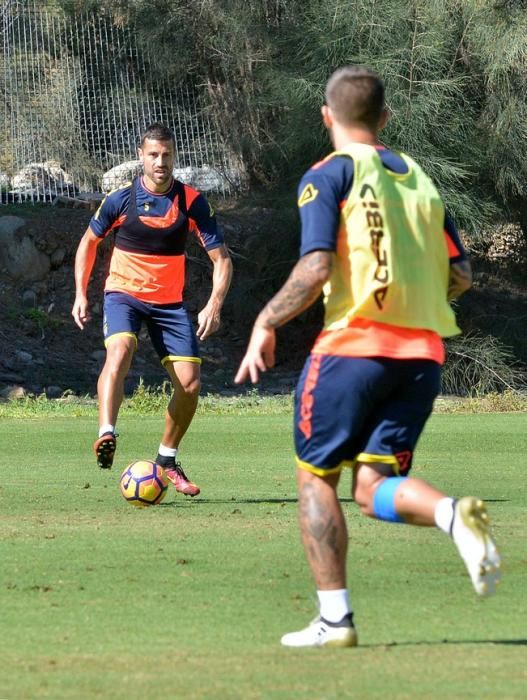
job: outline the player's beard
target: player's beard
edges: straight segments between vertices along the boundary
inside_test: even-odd
[[[169,170],[165,170],[167,171],[160,171],[154,172],[154,178],[151,178],[155,181],[160,184],[166,184],[170,181],[171,177],[171,174]]]
[[[160,188],[163,190],[167,190],[170,188],[172,181],[172,172],[169,170],[160,172],[153,171],[150,176],[150,180],[154,183],[156,187]]]

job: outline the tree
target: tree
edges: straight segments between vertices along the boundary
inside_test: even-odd
[[[304,168],[329,149],[318,115],[325,83],[333,68],[346,63],[364,63],[376,68],[385,79],[391,119],[383,137],[388,145],[405,150],[417,158],[434,178],[457,222],[476,233],[505,211],[527,222],[524,200],[527,185],[527,15],[524,2],[509,0],[483,3],[478,0],[270,0],[248,3],[244,0],[97,0],[62,0],[70,9],[97,5],[113,15],[114,21],[132,23],[139,41],[160,74],[175,83],[188,80],[207,89],[206,108],[225,143],[241,157],[254,182],[268,186],[292,187]]]

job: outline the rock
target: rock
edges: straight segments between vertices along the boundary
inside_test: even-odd
[[[4,388],[0,393],[0,397],[9,400],[17,400],[26,398],[27,394],[26,390],[21,386],[12,386],[12,385]]]
[[[202,167],[188,167],[174,168],[173,173],[174,178],[197,189],[202,192],[208,192],[213,191],[218,192],[229,191],[233,185],[239,186],[242,180],[241,172],[233,169],[219,170],[204,164]],[[116,166],[105,173],[102,178],[102,191],[107,192],[125,185],[142,172],[142,166],[140,160],[131,160]]]
[[[94,205],[89,208],[95,209],[99,206],[101,202],[104,197],[105,196],[98,192],[82,192],[77,195],[77,199],[88,202],[92,205]]]
[[[33,356],[28,352],[20,350],[17,350],[15,353],[17,360],[22,363],[27,364],[31,363],[33,360]]]
[[[186,184],[192,185],[196,169],[191,167],[185,167],[181,168],[174,168],[172,173],[174,178]]]
[[[72,177],[63,169],[58,161],[52,160],[30,163],[17,172],[12,178],[10,194],[14,196],[19,195],[22,199],[26,198],[39,201],[44,198],[48,200],[57,195],[65,192],[70,193],[76,192]]]
[[[241,174],[233,169],[221,170],[206,165],[194,169],[193,178],[190,184],[201,192],[207,192],[214,191],[218,192],[229,191],[232,185],[239,186],[241,179]]]
[[[2,358],[1,362],[3,366],[4,369],[10,371],[16,371],[17,367],[17,363],[13,357],[7,357],[7,356]],[[15,381],[22,381],[20,380],[12,380]]]
[[[173,176],[180,181],[190,185],[201,192],[220,192],[229,191],[233,185],[235,187],[240,187],[244,178],[242,171],[231,168],[221,170],[208,165],[204,165],[200,167],[193,167],[175,168],[173,171]]]
[[[46,295],[46,294],[48,290],[48,284],[47,279],[43,279],[45,280],[40,280],[33,283],[31,288],[37,295],[38,296],[42,295],[42,296]]]
[[[62,264],[66,256],[66,252],[65,248],[61,247],[54,250],[50,257],[50,263],[52,269],[58,269]]]
[[[105,196],[101,194],[98,199],[89,199],[81,198],[81,196],[75,194],[74,196],[66,195],[58,195],[53,198],[52,205],[61,208],[72,208],[77,209],[82,208],[93,212],[96,211],[100,203]]]
[[[35,308],[37,305],[37,295],[35,291],[31,289],[24,291],[22,298],[22,303],[25,308]]]
[[[133,180],[133,178],[142,173],[142,163],[138,160],[130,160],[114,167],[102,175],[102,190],[107,193],[117,188],[122,187]]]
[[[60,386],[53,385],[49,385],[51,386],[46,387],[45,392],[47,398],[51,399],[60,398],[62,395],[63,391]]]
[[[20,217],[10,215],[0,216],[0,235],[4,238],[9,238],[15,234],[18,229],[22,228],[26,224],[25,220]]]
[[[0,221],[0,263],[13,279],[25,281],[35,281],[45,279],[50,272],[50,261],[48,256],[37,249],[33,241],[24,229],[25,221],[19,217],[11,216],[1,216]]]
[[[11,383],[21,383],[24,379],[19,375],[12,372],[0,372],[0,382]]]

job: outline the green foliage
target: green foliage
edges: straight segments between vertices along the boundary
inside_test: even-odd
[[[198,415],[241,415],[245,414],[262,415],[274,415],[292,412],[292,396],[265,396],[256,388],[244,393],[228,397],[212,394],[206,394],[200,398],[197,411]],[[172,392],[170,382],[166,381],[160,386],[155,387],[145,386],[142,380],[132,396],[123,402],[123,415],[158,415],[164,413]]]
[[[12,320],[17,322],[21,328],[30,335],[38,335],[43,341],[48,333],[61,329],[65,323],[64,319],[41,308],[34,307],[21,309],[17,307],[13,307],[8,305],[6,309],[6,315]]]
[[[387,145],[407,151],[419,160],[437,183],[458,223],[476,234],[506,206],[521,216],[527,179],[527,101],[524,88],[527,71],[527,16],[521,2],[482,3],[477,0],[355,0],[352,6],[339,0],[264,0],[250,4],[244,0],[185,2],[181,0],[111,0],[61,0],[72,16],[82,10],[102,9],[118,24],[131,24],[135,29],[139,42],[160,75],[175,84],[189,81],[205,87],[208,98],[202,105],[227,146],[238,155],[255,182],[293,189],[303,170],[331,148],[318,115],[326,81],[333,69],[348,62],[372,65],[385,78],[391,118],[383,137]]]
[[[483,396],[474,396],[467,399],[448,397],[441,397],[436,400],[434,407],[434,413],[471,413],[475,414],[486,413],[506,413],[521,412],[525,413],[527,410],[527,393],[510,389],[500,392],[490,392]]]
[[[524,2],[504,2],[486,3],[475,0],[467,0],[461,4],[465,27],[463,46],[471,77],[474,81],[479,94],[474,94],[474,101],[477,106],[478,126],[482,139],[482,147],[486,147],[486,158],[482,161],[489,170],[490,178],[499,195],[509,201],[527,194],[526,166],[527,152],[527,102],[525,90],[525,83],[527,76],[527,15]]]
[[[481,357],[475,369],[468,371],[462,360],[466,360],[468,350],[451,350],[444,372],[443,387],[446,395],[437,399],[434,409],[436,413],[527,412],[527,397],[523,375],[515,374],[511,377],[509,369],[494,358],[492,367],[484,367]],[[91,418],[95,426],[97,418],[97,401],[89,396],[80,397],[66,391],[59,399],[50,399],[45,395],[27,395],[22,398],[0,401],[0,418],[33,419],[44,420],[48,418]],[[227,397],[216,394],[207,394],[200,397],[196,416],[284,416],[293,414],[293,394],[268,395],[253,387],[245,393]],[[145,386],[142,381],[132,396],[125,398],[120,413],[122,418],[160,416],[164,415],[170,396],[170,384],[166,382],[160,386]],[[470,381],[477,381],[479,385],[498,386],[498,391],[492,390],[485,394],[478,390],[471,390]],[[514,388],[507,388],[506,380],[514,381]],[[454,387],[461,393],[451,394]]]
[[[90,416],[96,420],[97,412],[97,404],[91,397],[77,397],[67,392],[60,399],[50,399],[44,394],[36,395],[27,395],[22,398],[0,402],[0,418],[35,419],[43,419],[55,416],[70,417],[76,418]]]
[[[388,146],[409,152],[421,163],[437,183],[450,209],[460,224],[476,231],[480,223],[494,214],[496,207],[475,176],[480,167],[481,148],[474,127],[479,114],[470,96],[471,76],[457,60],[458,45],[464,29],[460,13],[453,13],[448,2],[394,2],[390,0],[364,0],[355,4],[353,13],[345,3],[331,1],[300,4],[289,27],[288,43],[297,47],[297,53],[276,70],[275,88],[281,91],[283,103],[287,104],[278,139],[287,154],[287,168],[293,164],[299,172],[308,165],[307,159],[314,156],[314,144],[318,153],[327,150],[326,137],[321,133],[319,110],[327,77],[334,68],[347,63],[368,64],[385,78],[390,119],[382,138]],[[304,39],[298,44],[300,34]]]
[[[52,329],[60,326],[60,321],[44,311],[43,309],[37,308],[28,308],[19,313],[19,320],[26,319],[37,325],[42,332],[45,329]]]
[[[197,411],[197,416],[222,415],[250,415],[257,416],[288,415],[292,413],[293,405],[292,395],[265,395],[255,388],[243,393],[228,397],[215,394],[207,394],[201,397]],[[78,397],[66,391],[60,399],[48,399],[45,394],[37,395],[28,395],[22,398],[0,402],[0,418],[31,418],[42,419],[55,416],[70,417],[92,417],[96,423],[97,403],[95,399],[88,397]],[[141,381],[132,396],[125,398],[120,412],[120,416],[163,416],[171,394],[169,382],[165,382],[160,386],[146,386]]]
[[[261,0],[255,4],[240,0],[186,2],[180,0],[58,0],[74,22],[81,11],[104,12],[116,25],[131,25],[159,76],[176,84],[191,83],[205,87],[207,98],[201,106],[232,153],[237,154],[254,181],[267,186],[292,189],[304,169],[331,148],[318,115],[326,81],[333,69],[345,63],[371,64],[385,78],[391,118],[383,136],[387,145],[407,151],[419,160],[437,183],[458,223],[478,236],[486,223],[508,208],[513,215],[527,220],[523,198],[527,190],[527,100],[524,87],[527,74],[527,14],[523,3],[502,1],[490,3],[471,0],[356,0],[351,4],[336,0]]]

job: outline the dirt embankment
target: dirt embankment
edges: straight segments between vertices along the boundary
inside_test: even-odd
[[[6,396],[13,387],[34,394],[46,392],[51,398],[69,390],[77,394],[95,394],[96,381],[104,356],[102,341],[102,289],[110,254],[110,241],[104,243],[100,250],[90,287],[93,319],[82,333],[73,323],[71,309],[74,297],[73,263],[76,248],[92,214],[83,210],[58,209],[51,207],[0,211],[0,217],[7,214],[24,218],[22,234],[49,258],[49,270],[43,279],[33,280],[13,275],[5,261],[0,273],[0,394]],[[265,302],[280,286],[294,263],[299,245],[295,222],[281,225],[278,214],[269,210],[226,205],[217,213],[233,257],[235,273],[232,287],[225,305],[221,330],[202,345],[204,392],[238,393],[232,382],[254,318]],[[483,335],[493,335],[512,348],[519,362],[527,366],[527,319],[526,256],[506,250],[515,242],[506,241],[480,252],[474,261],[475,287],[460,300],[458,313],[464,330]],[[291,391],[296,374],[320,325],[321,307],[317,305],[279,331],[277,369],[264,377],[264,387],[274,392]],[[192,314],[196,314],[210,293],[210,263],[196,243],[188,249],[186,302]],[[165,375],[146,335],[143,336],[126,385],[127,392],[131,392],[141,380],[148,385],[162,384]]]

